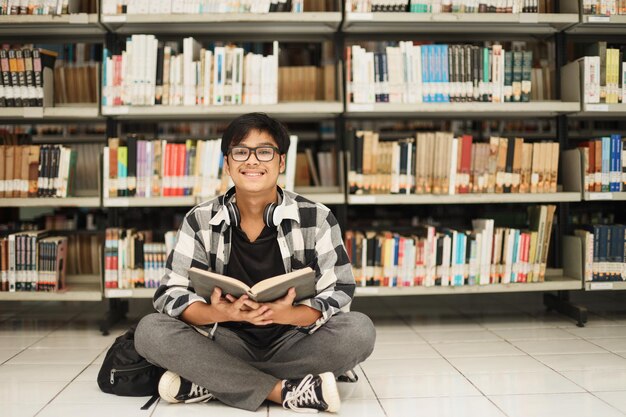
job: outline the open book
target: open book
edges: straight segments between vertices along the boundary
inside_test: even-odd
[[[208,271],[203,270],[193,267],[188,270],[190,279],[197,294],[203,297],[209,303],[214,287],[219,287],[222,291],[223,295],[229,294],[238,298],[246,293],[253,301],[260,302],[270,302],[285,296],[291,287],[295,287],[296,293],[295,302],[315,296],[315,272],[309,267],[292,271],[292,272],[268,278],[256,284],[251,288],[244,283],[234,278]]]

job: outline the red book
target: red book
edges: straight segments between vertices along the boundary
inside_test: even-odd
[[[461,194],[470,192],[470,180],[472,156],[472,143],[473,139],[471,135],[463,135],[461,139],[461,145],[462,149],[461,154],[460,169],[458,173],[457,182],[457,193]]]

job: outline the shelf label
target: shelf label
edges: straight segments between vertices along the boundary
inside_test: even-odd
[[[609,105],[607,104],[587,104],[585,110],[587,111],[591,111],[608,112],[609,110]]]
[[[609,23],[610,21],[610,16],[589,16],[588,18],[588,22],[603,23]]]
[[[613,289],[613,283],[611,282],[603,282],[599,283],[591,283],[590,286],[590,290],[609,290]]]
[[[128,114],[129,112],[129,107],[127,106],[105,106],[107,107],[103,107],[102,112],[103,110],[103,115],[119,115]]]
[[[26,107],[24,108],[23,109],[23,117],[26,118],[43,118],[44,114],[43,107]]]
[[[379,293],[379,289],[374,287],[357,287],[357,294],[367,295],[368,294],[377,294]]]
[[[349,13],[349,20],[358,21],[366,21],[373,20],[373,13]]]
[[[126,22],[126,15],[105,15],[103,16],[102,17],[102,21],[105,23],[121,23]]]
[[[130,205],[130,200],[127,198],[104,198],[103,201],[103,206],[106,207],[129,207]]]
[[[459,20],[459,16],[457,14],[451,13],[433,13],[431,16],[431,20],[434,21],[457,21]]]
[[[132,297],[133,293],[133,289],[108,289],[106,292],[107,297],[110,298],[123,298]]]
[[[593,192],[589,194],[587,199],[591,201],[606,200],[613,200],[613,194],[609,192],[601,193],[603,192]]]
[[[374,104],[349,104],[348,109],[348,111],[361,112],[366,112],[373,111],[374,109]]]
[[[376,202],[376,197],[374,196],[354,196],[353,198],[353,202],[355,203],[368,204],[375,204]]]
[[[532,23],[534,24],[539,23],[539,14],[537,13],[520,13],[519,16],[519,22],[522,23]]]
[[[69,15],[69,23],[72,24],[88,24],[89,22],[89,15],[86,13],[74,13]]]

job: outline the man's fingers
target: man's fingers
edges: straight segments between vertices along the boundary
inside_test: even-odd
[[[211,300],[211,304],[215,304],[219,303],[221,296],[221,289],[217,287],[215,287],[212,293],[210,298]]]
[[[234,302],[234,306],[238,309],[242,309],[243,306],[248,297],[247,295],[242,295],[241,297]]]
[[[230,294],[227,294],[226,297],[231,303],[234,303],[237,299]]]
[[[248,299],[246,300],[245,300],[244,304],[252,310],[256,310],[262,305],[249,299]]]

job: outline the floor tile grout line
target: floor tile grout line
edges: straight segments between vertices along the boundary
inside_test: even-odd
[[[360,368],[363,375],[367,381],[371,389],[375,396],[376,401],[378,402],[379,406],[383,412],[383,413],[386,417],[390,417],[389,416],[381,401],[370,380],[365,371],[366,370],[362,368],[361,364],[358,364],[359,368]]]

